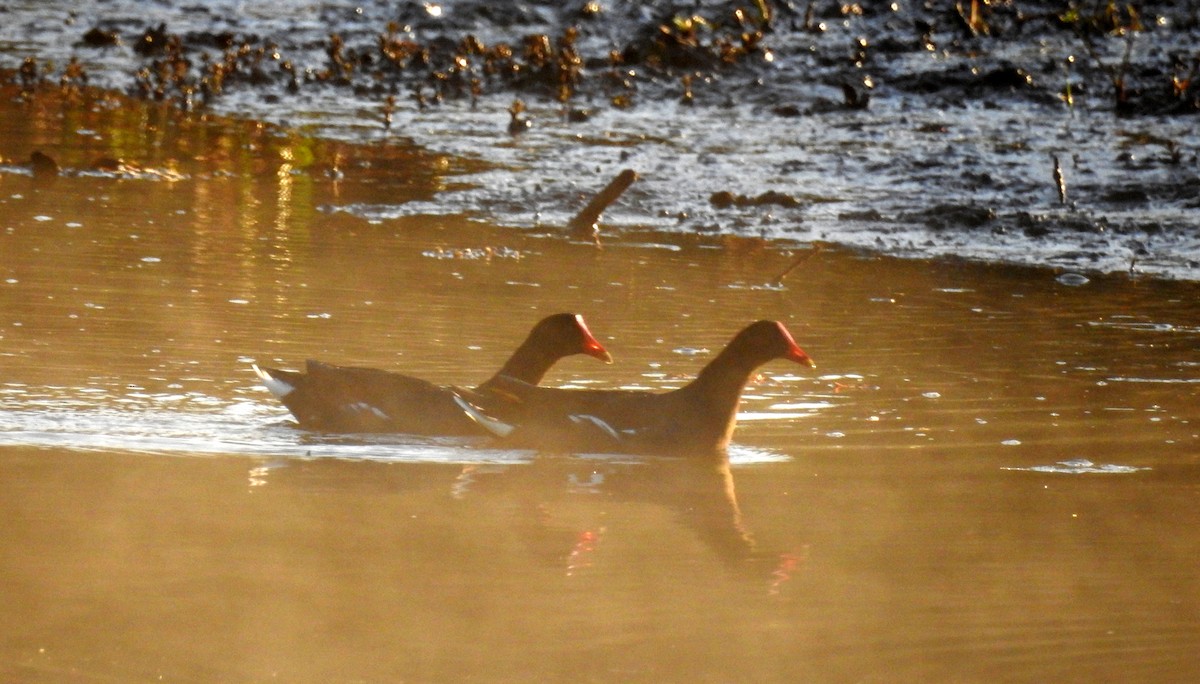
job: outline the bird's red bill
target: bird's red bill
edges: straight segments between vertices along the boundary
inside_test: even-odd
[[[581,314],[575,316],[576,320],[583,337],[583,353],[596,358],[606,363],[612,363],[612,358],[610,354],[603,346],[590,332]]]
[[[796,343],[791,334],[782,323],[776,323],[789,348],[786,358],[811,368],[815,368],[815,363]]]

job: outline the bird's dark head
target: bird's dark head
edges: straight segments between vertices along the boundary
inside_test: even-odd
[[[815,362],[797,344],[789,331],[780,321],[762,320],[751,324],[741,331],[730,345],[742,348],[743,353],[762,364],[775,359],[786,359],[815,369]]]
[[[546,340],[547,346],[563,356],[578,354],[586,354],[607,363],[612,363],[612,357],[599,341],[592,335],[582,315],[571,313],[561,313],[547,317],[537,324],[531,334]]]

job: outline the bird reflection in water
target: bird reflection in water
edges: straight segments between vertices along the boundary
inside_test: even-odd
[[[646,504],[671,511],[672,517],[692,532],[727,568],[761,577],[769,584],[768,593],[778,593],[804,562],[805,552],[760,549],[743,519],[730,462],[724,453],[685,458],[649,458],[638,462],[578,457],[540,457],[527,464],[497,468],[463,467],[463,474],[451,484],[453,498],[515,499],[524,512],[512,516],[515,532],[529,555],[546,564],[565,564],[566,575],[573,576],[603,565],[606,557],[605,548],[618,544],[624,532],[617,516],[611,514],[619,507],[627,508]],[[566,503],[581,502],[580,497],[598,497],[605,507],[599,510],[585,504],[568,513]],[[582,510],[585,517],[565,520]]]

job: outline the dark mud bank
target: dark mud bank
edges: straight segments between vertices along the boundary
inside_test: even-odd
[[[904,256],[953,256],[1081,270],[1119,271],[1186,279],[1200,278],[1200,137],[1200,18],[1191,3],[941,2],[860,3],[751,1],[743,3],[353,3],[282,0],[266,5],[111,2],[93,6],[25,2],[0,11],[0,62],[24,88],[101,86],[178,107],[260,119],[325,137],[370,145],[410,141],[433,152],[471,159],[450,191],[414,201],[346,203],[337,208],[370,218],[421,213],[466,213],[517,226],[563,226],[583,200],[624,167],[637,169],[642,178],[606,215],[606,231],[630,227],[839,243]]]

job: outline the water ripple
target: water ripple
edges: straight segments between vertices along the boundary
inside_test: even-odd
[[[285,420],[277,408],[250,401],[223,402],[218,408],[199,411],[146,406],[161,399],[166,403],[174,403],[174,398],[153,396],[115,407],[91,405],[72,399],[40,399],[11,409],[0,400],[0,446],[26,446],[91,451],[120,451],[166,455],[237,455],[261,457],[322,458],[391,462],[476,463],[516,463],[530,460],[528,452],[481,448],[467,440],[428,439],[404,435],[324,435],[297,429]]]
[[[1147,470],[1151,468],[1114,464],[1096,464],[1086,458],[1080,458],[1058,462],[1054,464],[1023,467],[1004,467],[1003,470],[1022,471],[1045,473],[1072,474],[1127,474]]]

